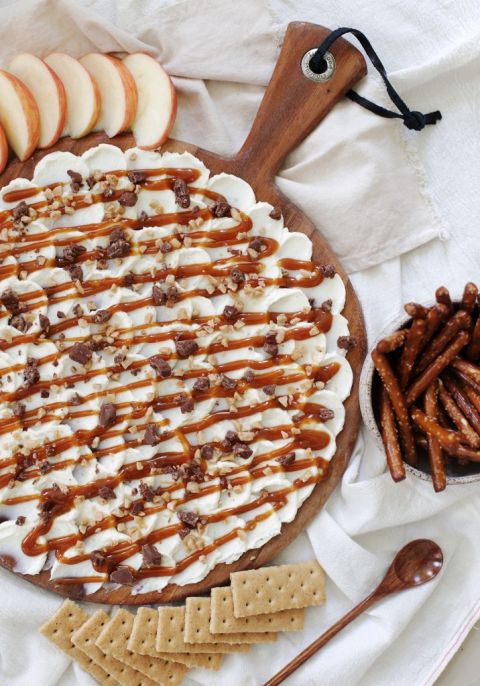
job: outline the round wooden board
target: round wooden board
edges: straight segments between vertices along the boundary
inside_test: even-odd
[[[188,596],[205,594],[210,588],[227,583],[231,572],[264,566],[298,536],[323,506],[341,478],[350,458],[360,426],[358,395],[359,376],[366,349],[366,336],[361,309],[351,284],[331,248],[309,219],[277,189],[274,183],[275,171],[290,149],[296,146],[330,109],[333,105],[366,71],[362,55],[342,39],[335,46],[334,55],[337,61],[338,80],[323,84],[323,98],[318,101],[320,84],[300,82],[298,75],[292,74],[292,64],[297,65],[306,48],[318,45],[329,30],[315,25],[296,23],[290,25],[280,57],[249,137],[239,154],[232,158],[224,158],[187,143],[170,139],[162,147],[162,151],[190,152],[202,159],[212,173],[229,172],[242,177],[251,184],[258,200],[266,201],[282,209],[286,226],[291,230],[304,232],[312,240],[314,262],[333,264],[346,285],[346,304],[342,314],[348,319],[350,332],[357,340],[357,346],[346,355],[354,372],[354,382],[351,393],[345,404],[346,415],[344,428],[337,438],[337,447],[328,478],[318,483],[311,495],[300,508],[294,520],[282,526],[281,533],[258,549],[246,551],[235,563],[218,565],[200,583],[184,586],[170,585],[158,592],[133,595],[129,587],[103,588],[93,594],[81,596],[77,587],[61,586],[50,580],[48,570],[34,576],[22,575],[25,579],[41,587],[63,595],[97,603],[135,605],[143,605],[181,600]],[[135,145],[133,136],[126,134],[111,140],[100,132],[78,140],[64,138],[52,149],[38,152],[26,162],[12,161],[0,177],[0,188],[16,177],[31,178],[36,164],[44,155],[56,150],[68,151],[79,154],[100,143],[107,142],[126,149]],[[284,97],[286,80],[295,91],[289,106]],[[14,560],[2,558],[0,565],[11,570]],[[280,131],[288,132],[283,137],[274,134]]]

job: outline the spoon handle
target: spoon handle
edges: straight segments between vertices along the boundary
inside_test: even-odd
[[[374,591],[327,630],[318,638],[314,641],[275,675],[264,684],[264,686],[276,686],[282,682],[294,671],[306,661],[340,631],[377,601],[380,596]]]

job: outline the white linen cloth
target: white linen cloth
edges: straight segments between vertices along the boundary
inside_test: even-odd
[[[302,0],[157,0],[19,1],[0,0],[1,63],[4,67],[16,52],[28,50],[41,56],[59,49],[77,56],[89,51],[146,50],[158,57],[173,76],[179,92],[179,114],[173,135],[222,153],[232,153],[239,148],[249,128],[278,54],[278,48],[288,20],[304,19],[330,26],[350,25],[364,30],[376,47],[395,84],[413,110],[442,109],[443,122],[410,136],[399,122],[385,121],[346,100],[286,160],[277,182],[282,190],[310,215],[329,240],[350,272],[364,309],[369,335],[374,335],[410,299],[427,300],[441,282],[458,291],[467,280],[477,278],[479,250],[474,220],[480,212],[478,149],[480,30],[478,6],[468,0],[412,0],[356,3],[352,0],[330,0],[329,4]],[[449,487],[445,493],[436,496],[428,484],[410,478],[396,486],[385,473],[384,458],[367,435],[361,436],[341,485],[306,531],[278,558],[282,561],[298,561],[316,556],[328,574],[326,606],[308,610],[305,632],[281,635],[276,645],[256,646],[247,656],[229,656],[220,672],[191,671],[185,686],[258,686],[372,589],[397,550],[412,538],[430,537],[439,542],[445,552],[445,568],[434,582],[383,601],[348,628],[290,678],[290,686],[425,686],[432,684],[480,614],[479,568],[480,498],[478,486]],[[38,626],[58,607],[60,599],[0,571],[0,683],[10,686],[88,686],[93,681],[37,633]],[[388,103],[371,67],[359,90],[375,101]]]

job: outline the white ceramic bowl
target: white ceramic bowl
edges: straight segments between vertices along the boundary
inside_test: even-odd
[[[360,379],[360,391],[359,400],[362,417],[365,424],[372,434],[380,450],[384,451],[383,443],[376,419],[373,400],[374,380],[377,376],[370,353],[381,339],[403,327],[411,318],[403,312],[390,321],[388,325],[384,328],[375,340],[366,357],[362,369]],[[480,463],[469,463],[465,466],[457,465],[456,461],[452,460],[452,466],[447,469],[447,484],[459,484],[480,481]],[[427,459],[419,461],[418,468],[405,463],[406,470],[420,479],[426,481],[431,481],[431,476]],[[428,303],[424,303],[427,308],[435,304],[435,300]],[[453,300],[457,303],[460,298]]]

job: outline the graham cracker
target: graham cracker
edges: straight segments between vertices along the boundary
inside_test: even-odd
[[[213,643],[203,644],[187,644],[184,639],[185,617],[185,607],[161,607],[158,611],[159,617],[156,644],[156,649],[161,652],[175,652],[179,653],[186,652],[210,652],[214,653],[245,652],[249,651],[251,645],[245,644]]]
[[[198,597],[188,597],[186,600],[184,638],[186,643],[190,644],[203,643],[216,643],[220,641],[234,644],[241,643],[251,643],[274,642],[277,638],[277,634],[272,632],[229,633],[222,635],[213,635],[210,631],[211,603],[210,598]]]
[[[74,632],[81,628],[84,623],[89,619],[89,615],[75,603],[71,600],[67,599],[49,620],[40,627],[39,632],[76,662],[98,682],[102,686],[116,686],[117,681],[95,661],[71,643],[71,637]]]
[[[153,657],[141,655],[128,650],[127,646],[134,622],[134,615],[127,611],[120,609],[103,629],[96,641],[96,646],[105,654],[115,658],[150,678],[161,686],[179,686],[188,670],[185,666]]]
[[[238,618],[281,611],[289,609],[302,608],[322,604],[325,600],[325,575],[317,560],[303,563],[266,567],[254,570],[235,572],[230,575],[234,609],[234,616]]]
[[[232,591],[230,587],[223,587],[211,589],[211,608],[210,631],[214,634],[223,634],[239,632],[286,631],[299,631],[304,629],[304,609],[283,610],[278,612],[241,618],[234,617],[234,609]]]
[[[93,614],[77,631],[72,634],[72,643],[98,664],[121,684],[121,686],[155,686],[155,682],[143,674],[112,657],[104,654],[95,644],[104,627],[109,623],[110,618],[104,611],[100,610]]]
[[[155,647],[159,615],[157,610],[146,607],[139,607],[135,616],[132,630],[128,644],[128,649],[135,653],[164,659],[182,664],[190,668],[203,668],[215,670],[219,669],[223,661],[223,655],[219,653],[165,653],[157,651]]]

